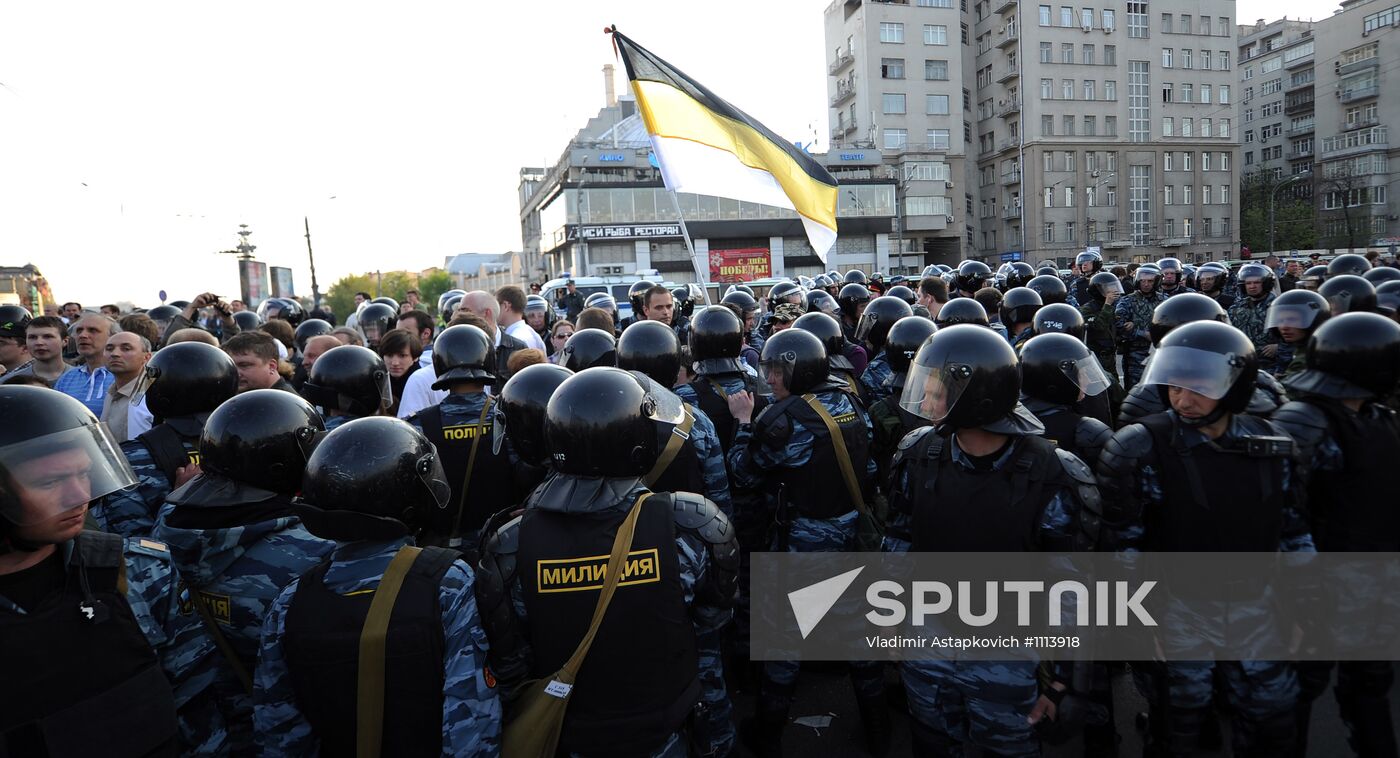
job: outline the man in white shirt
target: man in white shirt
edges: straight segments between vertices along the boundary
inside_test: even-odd
[[[522,288],[514,285],[508,285],[498,289],[495,294],[499,309],[495,319],[499,327],[503,328],[509,335],[522,342],[528,347],[547,352],[544,342],[537,332],[525,321],[524,315],[526,304],[526,295]]]

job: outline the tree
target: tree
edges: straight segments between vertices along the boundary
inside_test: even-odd
[[[1268,172],[1258,171],[1244,177],[1241,190],[1241,244],[1257,252],[1270,252],[1269,201],[1281,181]],[[1279,191],[1275,201],[1273,241],[1278,250],[1311,249],[1317,245],[1316,213],[1311,201],[1293,193],[1304,188],[1306,184]]]
[[[438,298],[445,292],[453,288],[453,282],[451,276],[446,271],[438,271],[419,280],[420,297],[428,312],[436,315]]]
[[[1357,176],[1351,169],[1350,162],[1332,163],[1333,168],[1328,171],[1321,187],[1324,199],[1330,195],[1334,197],[1343,217],[1343,233],[1326,235],[1325,240],[1329,248],[1355,248],[1364,243],[1369,230],[1366,224],[1367,219],[1359,212],[1358,203],[1365,203],[1366,199],[1357,197],[1366,192],[1364,177]]]
[[[374,277],[368,274],[344,276],[329,287],[324,300],[324,306],[330,308],[335,315],[338,323],[344,324],[347,317],[355,312],[356,306],[354,298],[355,293],[361,291],[373,294],[375,289]]]

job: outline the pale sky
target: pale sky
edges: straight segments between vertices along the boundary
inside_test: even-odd
[[[175,2],[2,2],[0,9],[0,264],[37,264],[60,299],[92,305],[124,299],[149,307],[163,288],[176,300],[207,290],[237,296],[234,256],[215,255],[236,245],[238,224],[249,223],[260,261],[294,268],[298,294],[311,294],[301,216],[310,216],[321,291],[345,273],[439,267],[447,254],[520,250],[517,191],[519,167],[553,165],[569,139],[603,104],[602,65],[615,61],[603,26],[612,24],[790,140],[826,142],[826,55],[821,18],[826,0],[695,3],[631,0],[596,2],[246,2],[231,4]],[[1238,18],[1250,22],[1269,10],[1317,17],[1316,3],[1240,2]],[[619,65],[618,92],[627,91]]]

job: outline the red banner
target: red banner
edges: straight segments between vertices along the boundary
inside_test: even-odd
[[[736,283],[771,277],[771,254],[767,248],[740,248],[742,249],[714,250],[709,251],[710,271],[710,280],[714,282]]]

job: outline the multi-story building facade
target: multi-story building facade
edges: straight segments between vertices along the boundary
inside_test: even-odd
[[[972,63],[969,48],[968,0],[905,0],[901,2],[834,0],[824,12],[829,104],[830,152],[835,155],[878,152],[884,169],[873,172],[894,179],[898,189],[898,209],[893,231],[896,257],[905,260],[904,269],[918,270],[928,263],[955,263],[967,255],[976,238],[972,165],[967,157],[972,145],[967,67]]]
[[[1388,126],[1400,120],[1400,96],[1386,94],[1384,83],[1396,61],[1387,51],[1400,51],[1400,7],[1391,0],[1351,0],[1326,19],[1314,22],[1283,20],[1240,28],[1239,66],[1244,143],[1242,147],[1243,178],[1278,183],[1299,176],[1278,194],[1312,199],[1317,211],[1318,245],[1331,248],[1384,247],[1400,243],[1400,227],[1389,194],[1399,168],[1395,164],[1397,146],[1388,141]]]
[[[983,222],[979,251],[987,259],[1052,259],[1064,263],[1085,247],[1100,247],[1108,259],[1142,262],[1170,255],[1194,261],[1231,257],[1237,245],[1238,209],[1235,198],[1238,139],[1235,98],[1233,2],[1128,2],[1125,8],[983,0],[975,7],[979,214]]]

